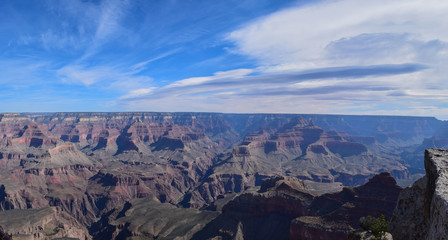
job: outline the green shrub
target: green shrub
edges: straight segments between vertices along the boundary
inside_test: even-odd
[[[360,220],[360,226],[363,230],[368,231],[369,231],[374,235],[374,239],[377,240],[381,240],[385,239],[385,234],[386,234],[389,222],[386,220],[384,215],[381,215],[379,218],[375,218],[371,216],[363,217]]]

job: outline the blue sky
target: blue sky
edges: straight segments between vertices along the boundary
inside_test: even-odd
[[[448,56],[448,2],[432,0],[336,0],[324,1],[262,0],[190,1],[162,0],[109,0],[99,1],[77,0],[66,1],[48,0],[25,1],[5,0],[0,2],[0,112],[85,111],[171,111],[306,113],[406,115],[434,116],[448,120],[448,87],[446,83]]]

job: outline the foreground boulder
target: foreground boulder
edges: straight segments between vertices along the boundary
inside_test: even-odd
[[[448,151],[440,149],[427,149],[425,152],[425,165],[426,175],[411,186],[403,190],[399,197],[398,204],[394,212],[394,215],[390,225],[390,231],[396,240],[448,239],[448,193]]]

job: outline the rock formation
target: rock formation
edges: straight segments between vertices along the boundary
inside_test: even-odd
[[[448,233],[448,222],[447,218],[448,204],[448,197],[447,193],[448,177],[447,171],[448,167],[448,151],[440,149],[427,149],[425,152],[425,163],[426,175],[411,186],[403,190],[398,201],[390,227],[390,231],[396,240],[428,239],[447,239]]]
[[[91,231],[94,239],[125,239],[129,238],[160,239],[190,239],[194,234],[202,229],[205,225],[216,217],[219,213],[215,211],[200,211],[196,209],[188,208],[177,208],[171,204],[161,203],[156,199],[149,198],[141,198],[132,200],[103,216],[103,218],[92,226]]]
[[[87,240],[91,239],[86,227],[81,224],[69,214],[60,210],[60,209],[53,207],[46,207],[48,208],[34,209],[19,209],[0,212],[0,226],[2,226],[6,229],[8,233],[14,235],[12,236],[20,235],[20,239],[40,240],[47,239],[62,238],[68,236],[83,240]]]
[[[345,239],[348,233],[359,227],[359,219],[364,216],[371,216],[378,217],[383,214],[390,219],[400,192],[402,188],[398,186],[392,176],[388,173],[381,173],[370,179],[369,182],[361,186],[353,188],[344,188],[341,192],[325,194],[316,198],[310,206],[311,210],[316,216],[306,216],[296,218],[291,225],[290,239]]]
[[[302,118],[294,118],[278,129],[262,130],[248,133],[240,145],[234,147],[233,151],[222,157],[220,163],[212,167],[209,174],[198,187],[189,193],[188,202],[183,205],[199,207],[215,200],[217,196],[230,192],[240,192],[251,186],[259,186],[263,179],[274,176],[294,176],[304,180],[310,180],[320,182],[341,182],[345,185],[352,186],[363,184],[373,175],[386,169],[399,178],[407,178],[407,170],[398,160],[371,153],[364,144],[352,141],[350,136],[332,131],[327,132]]]
[[[194,235],[193,239],[211,239],[215,238],[233,239],[346,239],[348,233],[359,227],[359,218],[368,215],[378,216],[384,214],[390,218],[401,189],[389,173],[382,173],[372,178],[364,185],[353,188],[345,188],[339,192],[316,196],[304,182],[295,178],[287,177],[278,177],[265,180],[259,191],[247,191],[235,197],[223,206],[221,215],[216,218],[200,231]]]
[[[65,230],[58,233],[83,237],[85,233],[67,231],[70,229],[90,227],[102,220],[107,222],[108,230],[118,234],[137,230],[121,224],[132,221],[131,217],[121,221],[105,217],[128,203],[140,206],[137,199],[154,199],[159,204],[167,204],[219,211],[223,208],[223,216],[232,216],[232,206],[238,210],[237,200],[241,203],[257,199],[269,205],[273,200],[263,198],[287,185],[292,189],[299,187],[285,180],[285,185],[253,195],[247,191],[273,177],[298,177],[306,183],[309,193],[322,193],[332,189],[339,189],[341,185],[352,186],[365,183],[372,176],[383,171],[389,171],[397,178],[407,178],[408,165],[400,156],[400,147],[431,137],[441,122],[433,118],[335,116],[321,115],[269,114],[173,113],[42,113],[0,114],[0,210],[6,213],[22,210],[24,215],[33,214],[27,210],[42,210],[49,216],[53,216],[49,209],[64,217],[56,224],[63,224]],[[231,226],[236,228],[235,236],[245,235],[252,225],[241,222]],[[302,199],[310,217],[320,217],[307,208],[312,204]],[[38,229],[47,223],[36,222],[30,229]],[[174,236],[164,230],[156,236]],[[294,222],[299,226],[306,220],[294,218]],[[23,234],[35,234],[18,229],[12,232]],[[292,198],[298,198],[292,192],[283,192],[280,194],[292,194]],[[236,193],[245,193],[234,199]],[[293,222],[290,215],[287,222]],[[43,231],[40,236],[50,233]]]

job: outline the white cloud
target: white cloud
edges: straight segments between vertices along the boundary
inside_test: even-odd
[[[119,98],[122,99],[129,99],[143,97],[153,92],[156,88],[155,87],[152,87],[148,88],[144,88],[132,90],[127,94]]]
[[[102,2],[99,9],[98,8],[100,14],[96,16],[97,20],[96,30],[90,45],[86,50],[84,56],[80,59],[82,60],[86,59],[95,54],[102,46],[104,44],[119,36],[124,36],[129,33],[125,28],[121,26],[121,20],[126,16],[128,8],[130,7],[130,2],[122,0],[107,0]]]
[[[33,59],[28,59],[6,60],[0,59],[0,83],[2,87],[12,87],[17,89],[24,88],[31,86],[48,82],[49,81],[41,77],[40,72],[44,69],[48,68],[49,64],[48,62],[39,62]]]
[[[152,89],[148,94],[141,94],[138,98],[151,98],[155,99],[166,98],[171,98],[174,96],[186,96],[202,94],[229,96],[229,94],[250,96],[261,95],[269,96],[283,94],[288,95],[309,95],[312,93],[317,93],[322,94],[327,93],[361,89],[366,90],[379,91],[396,90],[400,89],[402,79],[406,76],[408,85],[415,84],[415,74],[427,70],[424,66],[417,64],[404,64],[398,65],[357,66],[334,68],[326,68],[303,71],[272,74],[258,74],[261,73],[251,69],[238,69],[222,72],[217,72],[212,76],[183,79],[162,87]],[[129,93],[132,97],[135,94]]]
[[[109,69],[105,67],[98,67],[90,69],[85,68],[80,66],[73,66],[69,65],[62,68],[57,71],[58,75],[61,76],[61,80],[66,83],[79,84],[86,85],[84,86],[89,86],[95,83],[105,80],[109,78],[111,73],[108,71]]]
[[[128,71],[112,66],[103,66],[87,67],[80,65],[67,65],[56,71],[62,82],[69,84],[79,84],[88,87],[92,85],[98,85],[102,88],[112,88],[121,92],[128,91],[142,85],[147,85],[152,82],[152,78],[145,76],[138,75],[138,72],[134,71]]]
[[[254,72],[254,70],[252,69],[237,69],[233,70],[216,72],[213,76],[203,77],[195,77],[177,81],[165,87],[167,88],[183,86],[196,85],[208,82],[211,82],[215,80],[228,79],[238,79],[243,77],[249,74]]]
[[[108,1],[103,1],[100,8],[101,14],[99,17],[99,23],[96,32],[95,37],[97,41],[102,41],[106,39],[116,32],[121,29],[120,20],[125,14],[126,10],[128,6],[128,1],[114,0]]]
[[[432,99],[436,99],[440,102],[448,102],[448,96],[441,95],[441,90],[432,90],[416,91],[421,82],[419,76],[426,70],[414,72],[392,73],[383,76],[379,71],[388,73],[389,69],[397,69],[397,65],[385,66],[381,65],[364,68],[353,68],[346,72],[346,68],[331,68],[292,73],[251,75],[252,71],[244,69],[218,73],[208,77],[184,79],[161,88],[144,88],[133,90],[121,98],[121,103],[126,109],[133,110],[162,111],[204,111],[238,112],[307,113],[360,114],[378,111],[378,114],[395,114],[397,109],[417,115],[428,112],[426,108],[419,108],[414,106],[422,106],[422,102]],[[351,75],[351,71],[358,72],[361,69],[372,69],[380,74],[371,75],[369,71],[361,75]],[[410,100],[417,100],[416,103],[410,104]],[[403,82],[407,83],[403,91]]]
[[[424,42],[436,39],[443,41],[448,41],[448,21],[444,21],[448,6],[448,2],[435,0],[424,1],[418,0],[398,0],[394,1],[382,0],[346,0],[344,1],[324,1],[303,7],[297,7],[284,10],[254,21],[239,29],[230,33],[227,38],[236,43],[239,53],[258,59],[262,65],[272,65],[279,69],[302,69],[317,67],[340,66],[346,64],[361,64],[358,57],[352,59],[350,55],[333,59],[327,47],[339,42],[350,40],[353,45],[350,51],[356,54],[358,49],[364,54],[367,50],[371,52],[389,50],[389,59],[385,59],[380,56],[365,56],[365,64],[403,63],[416,60],[419,51],[411,46],[409,50],[404,46],[394,49],[393,43],[409,42],[409,46],[414,41]],[[390,37],[402,36],[401,42]],[[364,39],[353,40],[357,37],[364,35]],[[366,46],[370,39],[373,44]]]
[[[134,64],[131,68],[136,71],[141,71],[145,69],[147,65],[153,62],[164,58],[173,54],[174,54],[180,50],[180,48],[178,48],[176,49],[170,50],[144,61]]]
[[[228,81],[234,82],[235,81],[244,81],[247,75],[254,72],[254,70],[248,69],[237,69],[233,70],[216,72],[213,76],[189,78],[177,81],[163,87],[135,88],[130,90],[124,95],[120,97],[121,100],[132,101],[139,101],[143,98],[162,99],[168,98],[171,102],[175,97],[185,97],[194,94],[202,94],[210,92],[215,92],[226,91],[230,88],[236,88],[229,84],[225,84],[219,87],[220,83],[225,83]],[[218,86],[212,86],[217,83]]]
[[[114,90],[113,94],[118,93],[120,104],[130,110],[169,111],[275,112],[306,113],[351,113],[429,115],[443,114],[448,117],[446,110],[448,85],[444,84],[448,73],[448,22],[444,20],[448,9],[448,1],[394,0],[326,0],[303,6],[292,7],[255,20],[228,34],[226,38],[235,44],[233,51],[257,60],[259,65],[253,69],[238,69],[184,79],[159,87],[154,87],[151,78],[141,75],[140,71],[151,69],[146,67],[150,63],[175,53],[179,49],[170,50],[151,58],[138,58],[147,60],[119,67],[110,65],[91,66],[94,61],[86,61],[100,52],[104,44],[125,36],[128,30],[123,27],[129,6],[128,1],[112,0],[97,4],[78,2],[72,15],[87,17],[79,25],[78,34],[66,35],[63,31],[45,32],[40,36],[43,43],[50,47],[61,48],[74,45],[82,39],[83,56],[73,63],[57,70],[57,76],[66,83]],[[414,64],[417,70],[391,73],[385,71],[404,63]],[[161,35],[161,42],[180,41],[172,32]],[[359,66],[373,66],[375,71],[384,71],[380,74],[364,72],[372,69]],[[89,7],[88,14],[80,15],[80,11],[86,3]],[[365,73],[357,75],[357,70]],[[417,68],[419,64],[427,67]],[[23,42],[30,41],[24,37]]]
[[[448,59],[448,23],[445,16],[448,11],[448,2],[435,0],[424,1],[416,0],[342,0],[324,1],[307,5],[288,8],[255,20],[228,34],[226,39],[234,43],[236,47],[232,51],[257,60],[260,65],[258,69],[263,74],[275,72],[280,73],[300,71],[305,72],[310,69],[337,67],[362,66],[413,63],[424,64],[428,69],[407,74],[392,74],[388,76],[362,76],[349,78],[337,76],[332,79],[307,79],[295,82],[291,85],[283,84],[273,87],[248,89],[243,87],[236,92],[228,90],[241,102],[249,101],[254,103],[255,94],[244,97],[237,95],[243,92],[254,94],[258,91],[272,101],[282,99],[284,104],[291,100],[306,104],[299,106],[291,106],[287,104],[273,108],[277,110],[309,112],[309,109],[322,113],[397,114],[422,115],[437,115],[444,118],[448,116],[447,110],[446,82]],[[246,108],[257,112],[256,106]],[[231,101],[230,94],[223,94]],[[419,106],[434,106],[429,108]],[[263,100],[258,99],[261,105]]]

